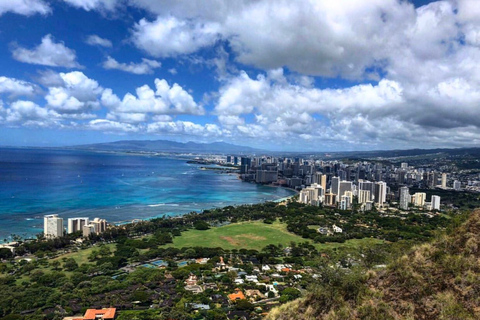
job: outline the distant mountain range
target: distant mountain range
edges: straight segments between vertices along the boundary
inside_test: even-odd
[[[480,156],[480,148],[452,148],[424,149],[390,150],[355,151],[321,152],[314,152],[310,151],[302,152],[284,152],[264,150],[254,148],[246,146],[241,146],[223,142],[203,143],[189,142],[185,143],[166,140],[124,140],[115,142],[70,146],[69,148],[86,150],[109,151],[151,152],[184,153],[196,153],[203,154],[207,153],[224,154],[258,154],[267,153],[280,156],[308,156],[314,154],[323,158],[337,159],[344,158],[371,158],[384,157],[388,158],[395,157],[407,157],[433,154],[460,155]]]
[[[83,145],[72,146],[68,148],[88,150],[109,151],[126,151],[149,152],[194,153],[211,153],[234,154],[247,154],[265,152],[265,150],[256,149],[251,147],[244,146],[240,146],[223,142],[205,143],[188,142],[184,143],[165,140],[124,140],[114,142]]]

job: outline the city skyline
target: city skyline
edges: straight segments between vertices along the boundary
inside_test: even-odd
[[[472,0],[428,1],[405,1],[389,0],[332,2],[328,1],[303,1],[293,4],[281,1],[177,1],[173,3],[153,1],[91,0],[87,1],[5,0],[0,6],[0,125],[2,132],[0,145],[19,146],[59,146],[142,139],[207,142],[221,141],[275,151],[326,151],[379,150],[476,146],[480,140],[480,126],[476,112],[480,99],[477,59],[480,55],[480,11]]]

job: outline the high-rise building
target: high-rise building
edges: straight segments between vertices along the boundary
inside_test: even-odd
[[[58,217],[57,213],[52,215],[48,215],[44,216],[44,234],[46,238],[55,238],[63,236],[64,234],[63,218]]]
[[[326,190],[326,186],[327,176],[323,174],[320,172],[316,172],[313,177],[313,183],[316,183],[321,185],[324,190]]]
[[[331,206],[335,205],[336,201],[336,195],[332,193],[327,193],[326,195],[325,193],[324,200],[325,198],[324,203],[326,205]]]
[[[107,221],[104,219],[96,218],[93,220],[88,224],[83,226],[82,230],[83,232],[83,236],[86,237],[93,233],[98,234],[102,233],[102,232],[106,231],[107,225]]]
[[[403,162],[402,164],[401,162],[401,168],[404,169],[408,169],[408,163]]]
[[[358,193],[358,201],[360,204],[363,203],[370,202],[371,197],[370,192],[370,190],[359,190]]]
[[[400,209],[405,210],[407,211],[410,200],[411,197],[409,193],[409,188],[406,186],[404,186],[400,188],[400,198],[399,205]]]
[[[432,210],[440,210],[440,200],[441,200],[440,196],[434,195],[432,195],[431,200],[431,204]]]
[[[340,197],[342,198],[341,199],[339,203],[339,206],[341,210],[349,210],[351,207],[351,197],[347,196],[349,195],[344,195]]]
[[[375,193],[375,185],[373,182],[364,180],[359,180],[358,183],[358,187],[359,193],[361,190],[368,191],[369,191],[370,197],[371,198],[366,201],[370,201],[372,200]]]
[[[447,182],[447,175],[446,173],[442,173],[441,183],[441,187],[444,188],[446,188]]]
[[[243,157],[241,157],[241,164],[240,173],[243,174],[247,173],[251,166],[251,158]]]
[[[375,183],[375,191],[374,202],[378,204],[379,206],[383,206],[386,200],[387,186],[385,182],[381,181]]]
[[[94,230],[97,234],[101,233],[105,231],[107,227],[107,222],[105,219],[95,218],[90,224],[94,225]]]
[[[82,217],[84,218],[68,218],[68,224],[67,222],[68,228],[68,233],[70,234],[78,231],[82,231],[84,225],[88,225],[89,223],[89,218],[88,218]]]
[[[338,192],[339,197],[343,196],[347,192],[352,192],[353,188],[352,186],[352,182],[350,181],[341,181],[339,187],[339,194]]]
[[[415,206],[419,207],[423,207],[425,205],[426,197],[426,193],[415,193],[413,196],[413,202]]]
[[[459,191],[461,188],[461,182],[457,180],[455,180],[453,184],[453,186],[454,190],[455,190]]]
[[[331,182],[330,192],[333,194],[338,195],[339,193],[340,182],[340,178],[338,177],[332,177]]]

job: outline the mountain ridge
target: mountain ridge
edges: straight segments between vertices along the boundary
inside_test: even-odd
[[[264,152],[268,152],[268,150],[262,150],[246,146],[241,146],[223,142],[199,143],[190,141],[186,143],[167,140],[120,140],[112,142],[69,146],[68,148],[88,150],[109,151],[128,151],[161,152],[186,153],[231,153],[240,154]]]

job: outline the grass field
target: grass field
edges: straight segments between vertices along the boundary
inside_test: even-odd
[[[179,248],[195,246],[210,247],[221,247],[225,249],[254,249],[259,250],[269,244],[288,246],[291,241],[298,242],[304,242],[308,240],[294,234],[290,233],[286,230],[286,225],[279,222],[268,224],[258,221],[248,222],[237,223],[202,231],[198,230],[190,230],[182,233],[181,237],[175,237],[172,246]]]
[[[269,244],[288,246],[292,242],[314,242],[291,233],[286,230],[286,225],[277,221],[272,224],[266,224],[260,221],[247,222],[237,223],[202,231],[198,230],[190,230],[182,233],[182,236],[174,238],[173,243],[169,245],[177,248],[198,246],[205,247],[221,247],[225,249],[251,249],[260,250]],[[342,247],[353,249],[363,245],[371,245],[384,242],[377,239],[366,238],[364,239],[357,239],[349,240],[344,243],[337,243],[315,244],[318,250],[325,250]]]
[[[89,248],[61,255],[58,257],[51,260],[57,260],[62,261],[63,258],[74,258],[78,265],[80,265],[84,263],[90,263],[89,259],[88,261],[88,257],[92,252],[94,250],[99,250],[99,246],[96,246]],[[109,248],[112,253],[115,249],[116,244],[105,244],[105,246]]]

